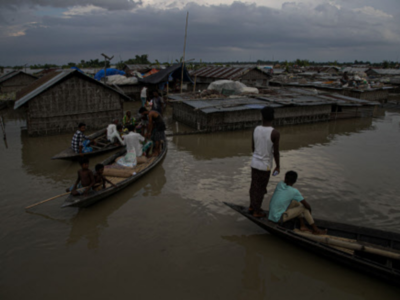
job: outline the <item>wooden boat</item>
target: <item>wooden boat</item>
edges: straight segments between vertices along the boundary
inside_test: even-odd
[[[127,178],[115,177],[106,176],[107,179],[114,183],[117,187],[108,186],[104,189],[99,190],[90,192],[86,195],[82,195],[78,196],[68,195],[62,205],[63,208],[68,207],[86,207],[94,204],[99,201],[116,193],[125,188],[136,181],[147,173],[151,170],[162,161],[165,156],[167,152],[167,144],[164,142],[164,146],[159,156],[150,158],[148,160],[146,163],[137,165],[134,170],[135,173],[132,172],[132,176]],[[127,149],[122,149],[124,150],[119,151],[102,162],[103,165],[106,166],[115,164],[115,159],[125,154]]]
[[[270,233],[302,247],[314,253],[363,272],[364,273],[380,278],[389,283],[400,286],[400,234],[374,229],[333,222],[321,220],[315,220],[318,227],[328,230],[327,235],[317,236],[307,232],[303,232],[299,230],[299,223],[296,219],[286,222],[281,225],[271,222],[266,218],[259,219],[254,217],[248,212],[248,208],[241,206],[223,202],[228,206],[241,214]]]
[[[91,156],[109,151],[122,147],[121,145],[116,145],[108,141],[106,135],[106,129],[102,129],[88,136],[92,141],[92,139],[96,141],[96,145],[91,145],[92,149],[93,147],[93,152],[85,153],[84,156]],[[69,148],[52,157],[52,159],[75,159],[80,157],[80,154],[75,153],[72,149],[73,148]]]

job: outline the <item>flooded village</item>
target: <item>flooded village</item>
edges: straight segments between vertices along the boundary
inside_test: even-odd
[[[345,4],[321,3],[315,7],[303,0],[270,8],[270,4],[231,2],[181,4],[167,0],[164,8],[155,8],[152,2],[121,1],[98,3],[89,0],[87,5],[33,3],[29,8],[20,4],[0,5],[0,9],[16,16],[26,12],[13,9],[22,6],[30,12],[25,27],[0,25],[1,53],[8,53],[0,63],[0,185],[2,221],[0,236],[0,299],[239,299],[400,299],[400,187],[397,183],[400,161],[400,64],[393,59],[394,35],[397,20],[383,4],[357,9]],[[385,39],[379,48],[363,40],[362,26],[379,30],[387,20]],[[175,37],[177,17],[186,16],[183,57],[181,53],[182,36]],[[46,32],[49,42],[42,38],[43,46],[26,38]],[[67,23],[80,30],[82,42],[75,42],[76,31],[63,29]],[[342,28],[343,19],[352,24],[350,38]],[[291,34],[279,30],[286,24],[291,24]],[[183,8],[194,11],[192,24]],[[317,26],[300,22],[305,19],[326,25]],[[107,26],[99,25],[109,17],[115,20]],[[266,15],[275,29],[264,26]],[[339,39],[327,34],[336,28]],[[343,11],[348,14],[332,19],[331,16]],[[316,58],[287,61],[291,57]],[[329,22],[330,30],[320,35]],[[224,45],[229,36],[234,42]]]
[[[271,107],[275,110],[274,127],[280,131],[281,174],[272,178],[262,208],[267,210],[274,186],[283,179],[286,171],[294,168],[299,174],[298,186],[315,208],[315,218],[380,230],[378,236],[387,231],[400,233],[396,225],[400,219],[398,203],[392,201],[398,190],[385,178],[397,175],[399,112],[384,106],[391,103],[397,87],[386,80],[378,87],[369,87],[364,90],[339,87],[322,89],[300,73],[283,75],[265,71],[260,66],[232,67],[210,66],[191,72],[183,65],[184,81],[181,88],[176,82],[182,75],[182,63],[159,70],[150,66],[126,66],[126,72],[155,72],[147,77],[113,75],[99,81],[81,70],[65,69],[54,70],[42,76],[16,71],[3,75],[1,95],[16,95],[6,100],[1,112],[4,128],[6,147],[2,147],[3,181],[2,191],[7,217],[20,221],[6,224],[7,232],[3,236],[10,250],[3,264],[11,279],[21,272],[8,263],[18,263],[30,268],[42,268],[49,270],[41,275],[50,280],[56,270],[66,263],[75,267],[61,277],[71,281],[76,277],[75,270],[82,267],[82,255],[88,256],[84,264],[92,272],[100,265],[105,273],[95,281],[102,281],[126,276],[145,285],[158,276],[165,277],[160,285],[164,292],[176,287],[174,278],[170,278],[172,268],[181,270],[174,275],[181,284],[193,286],[192,281],[209,273],[210,278],[201,280],[203,285],[210,285],[215,279],[214,267],[229,281],[236,281],[259,299],[268,294],[261,286],[273,286],[282,281],[294,283],[305,276],[322,295],[342,295],[358,297],[360,291],[356,286],[363,286],[361,296],[376,297],[384,290],[388,298],[397,295],[397,289],[388,288],[387,283],[396,282],[396,278],[380,280],[334,263],[265,233],[234,213],[224,202],[248,206],[252,129],[261,123],[261,108]],[[152,91],[158,90],[165,102],[166,141],[163,147],[168,147],[168,153],[152,160],[158,162],[150,172],[145,165],[135,169],[137,175],[145,170],[143,178],[130,182],[135,175],[126,178],[105,168],[106,177],[116,184],[127,185],[123,190],[76,204],[76,197],[64,193],[65,188],[74,184],[80,160],[50,160],[58,153],[67,158],[72,136],[79,122],[85,122],[89,132],[101,131],[116,119],[121,123],[126,112],[131,111],[137,124],[141,124],[139,112],[143,87],[148,87],[148,100],[152,99]],[[121,155],[118,147],[106,147],[99,141],[91,151],[99,151],[97,156],[90,157],[90,168],[101,162],[112,163]],[[48,295],[69,294],[62,280],[48,289]],[[32,253],[25,258],[15,248],[22,238]],[[44,288],[39,278],[28,285],[36,294]],[[213,297],[222,292],[211,289],[201,293],[202,297]],[[28,209],[23,209],[42,199],[49,201]],[[396,238],[391,245],[394,252],[400,245]],[[115,84],[109,82],[124,82],[123,78],[131,79],[129,84]],[[22,290],[14,293],[23,299],[27,294]],[[289,83],[296,75],[302,83]],[[58,263],[60,249],[65,257]],[[121,261],[115,259],[115,254],[126,258]],[[346,285],[349,275],[354,286]],[[276,289],[291,296],[277,284]],[[90,290],[93,281],[85,279]],[[243,263],[233,263],[243,256]],[[197,260],[208,261],[204,267]],[[177,295],[186,295],[184,288]],[[315,72],[314,77],[326,76]],[[371,96],[365,93],[379,91]]]

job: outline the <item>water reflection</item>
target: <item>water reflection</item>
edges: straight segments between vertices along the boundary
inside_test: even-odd
[[[148,180],[141,180],[147,177],[144,177],[122,191],[108,198],[97,204],[86,209],[80,209],[74,217],[70,220],[71,226],[70,234],[67,241],[67,245],[72,245],[84,238],[87,240],[87,245],[88,249],[96,249],[99,245],[99,239],[103,230],[108,227],[108,220],[113,213],[117,211],[130,200],[135,197],[142,188],[146,191],[142,194],[145,195],[156,196],[160,194],[166,182],[165,170],[161,163],[149,172]]]
[[[379,295],[378,291],[384,287],[389,294],[394,294],[399,290],[394,287],[388,286],[382,282],[368,276],[364,276],[358,272],[338,265],[314,255],[283,241],[276,237],[268,234],[259,234],[247,236],[222,236],[223,239],[236,244],[244,249],[244,268],[242,274],[242,292],[237,299],[272,299],[276,298],[291,299],[307,295],[307,298],[316,299],[335,299],[339,298],[350,299],[364,299],[364,293],[375,293]],[[314,292],[309,291],[311,285]],[[358,279],[353,283],[352,278]],[[347,283],[351,281],[351,285]]]
[[[175,136],[171,139],[175,144],[178,150],[190,152],[197,160],[206,160],[218,158],[223,158],[239,156],[251,156],[251,129],[246,131],[226,132],[222,132],[210,134],[206,134],[179,136]],[[285,126],[277,128],[281,134],[281,140],[280,147],[281,151],[290,150],[294,150],[319,144],[328,144],[337,135],[347,135],[365,130],[373,130],[372,118],[358,118],[360,119],[339,120],[332,122],[309,124],[294,126]]]

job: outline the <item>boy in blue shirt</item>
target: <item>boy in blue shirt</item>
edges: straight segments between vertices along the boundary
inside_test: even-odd
[[[295,171],[290,171],[285,174],[285,178],[284,182],[279,182],[277,186],[270,202],[268,219],[274,223],[285,222],[298,217],[300,222],[300,231],[310,231],[308,227],[305,225],[304,218],[312,228],[311,232],[314,234],[326,234],[326,230],[321,230],[316,226],[311,214],[311,206],[306,201],[298,190],[293,186],[297,180],[298,175]]]

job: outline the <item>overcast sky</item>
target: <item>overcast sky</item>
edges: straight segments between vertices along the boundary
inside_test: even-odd
[[[400,52],[400,0],[295,0],[291,1],[271,0],[252,0],[244,2],[225,0],[174,1],[170,0],[0,0],[0,65],[78,62],[82,59],[101,59],[101,53],[115,56],[114,64],[121,58],[125,60],[139,54],[149,54],[150,60],[169,61],[182,56],[186,13],[190,11],[186,58],[207,61],[254,61],[258,59],[293,60],[298,58],[316,61],[344,61],[365,60],[373,61],[398,60]]]

